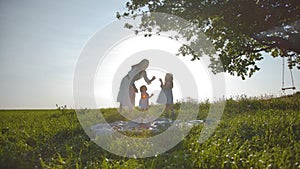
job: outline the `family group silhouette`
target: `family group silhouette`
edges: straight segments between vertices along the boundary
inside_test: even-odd
[[[146,71],[149,65],[149,60],[145,59],[136,64],[131,66],[131,70],[127,74],[122,80],[120,86],[117,98],[117,102],[121,103],[119,111],[122,112],[125,107],[131,112],[135,106],[135,101],[136,93],[140,92],[141,95],[139,103],[139,110],[143,112],[147,112],[149,108],[149,99],[154,95],[147,93],[147,85],[141,85],[139,92],[134,82],[142,78],[143,78],[148,85],[157,78],[154,75],[150,80],[148,77]],[[161,90],[157,99],[156,102],[160,104],[164,104],[165,106],[164,113],[168,119],[170,110],[172,114],[173,119],[175,115],[173,107],[173,94],[172,90],[173,86],[173,74],[169,73],[166,73],[164,81],[160,78],[159,78]]]

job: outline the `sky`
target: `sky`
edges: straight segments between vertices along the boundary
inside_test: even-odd
[[[112,0],[108,1],[92,0],[66,0],[62,1],[54,0],[26,0],[22,1],[11,0],[7,1],[0,1],[0,77],[1,81],[0,86],[0,109],[41,109],[55,108],[55,104],[62,105],[66,105],[70,108],[74,108],[73,80],[77,63],[82,51],[91,39],[100,31],[112,23],[118,21],[115,17],[117,11],[124,11],[126,1]],[[264,54],[265,58],[258,64],[261,70],[253,75],[250,79],[244,80],[243,79],[225,74],[225,84],[226,88],[225,93],[227,97],[240,95],[244,94],[250,96],[259,96],[267,94],[280,95],[282,82],[281,76],[282,66],[282,60],[271,58],[271,56]],[[111,101],[102,97],[97,91],[107,89],[103,86],[95,89],[95,97],[98,98],[97,105],[101,107],[108,107],[112,105]],[[293,70],[296,87],[299,91],[300,85],[300,71]],[[119,57],[123,56],[116,50],[122,48],[121,43],[110,51],[106,56],[107,57],[113,54]],[[95,78],[95,86],[102,86],[96,84],[101,84],[101,72],[97,71]],[[197,91],[200,96],[211,97],[203,91]],[[153,75],[158,73],[159,78],[164,76],[160,74],[157,71],[153,70],[148,73]],[[177,87],[175,91],[176,97],[180,97],[180,89]],[[290,83],[289,75],[286,71],[286,84]],[[172,50],[167,49],[163,52],[168,52],[172,55]],[[111,62],[110,66],[122,65]],[[148,89],[157,93],[154,87]],[[106,38],[108,43],[111,38]],[[209,82],[205,88],[209,88]],[[113,74],[118,70],[115,68]],[[131,39],[133,44],[134,38]],[[191,63],[196,64],[202,65],[199,63]],[[127,44],[128,49],[130,45]]]

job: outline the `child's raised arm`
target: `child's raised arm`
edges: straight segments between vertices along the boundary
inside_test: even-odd
[[[148,97],[151,98],[154,94],[153,93]]]
[[[161,78],[159,78],[160,83],[161,83],[160,87],[163,88],[163,82]]]

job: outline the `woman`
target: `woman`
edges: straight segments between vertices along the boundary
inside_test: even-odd
[[[145,59],[142,60],[142,61],[137,64],[132,66],[130,71],[128,73],[122,80],[120,85],[119,94],[118,92],[117,102],[120,102],[120,110],[118,111],[122,112],[123,107],[128,107],[128,108],[130,112],[133,108],[135,104],[135,96],[138,91],[134,83],[136,81],[142,78],[146,81],[148,85],[154,80],[155,80],[155,76],[154,75],[150,81],[149,78],[148,78],[145,70],[149,65],[149,60]]]

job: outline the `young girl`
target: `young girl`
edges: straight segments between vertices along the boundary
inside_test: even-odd
[[[149,108],[149,98],[150,98],[154,95],[152,93],[149,97],[149,95],[147,92],[147,87],[144,85],[143,84],[140,88],[141,96],[139,103],[139,106],[142,111],[147,111]]]
[[[166,104],[164,111],[164,114],[165,112],[167,119],[169,116],[169,111],[170,109],[172,113],[172,117],[173,121],[175,119],[175,115],[173,107],[173,95],[172,91],[173,85],[173,75],[171,73],[167,73],[165,76],[165,83],[163,83],[162,79],[159,79],[161,84],[162,85],[160,85],[162,89],[158,97],[157,102],[157,103]]]

